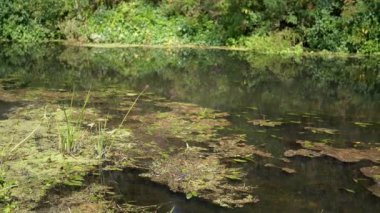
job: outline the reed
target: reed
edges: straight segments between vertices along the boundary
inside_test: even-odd
[[[79,116],[76,118],[74,118],[73,113],[74,112],[73,108],[74,90],[71,100],[70,107],[68,110],[64,108],[63,107],[64,119],[65,126],[64,128],[60,130],[59,134],[60,146],[60,150],[65,153],[72,153],[76,152],[78,139],[80,135],[81,131],[81,126],[83,125],[85,110],[90,99],[90,90],[89,90],[85,98],[85,100],[80,112]]]

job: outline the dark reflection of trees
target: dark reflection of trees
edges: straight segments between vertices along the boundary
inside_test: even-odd
[[[68,47],[50,44],[45,44],[38,47],[21,45],[1,45],[0,60],[0,78],[14,79],[2,82],[3,86],[6,82],[12,83],[16,86],[40,86],[71,89],[75,84],[76,88],[87,89],[91,86],[97,88],[111,85],[121,87],[140,89],[148,83],[151,87],[151,91],[176,100],[189,101],[216,108],[225,108],[229,109],[241,106],[256,105],[268,111],[321,110],[343,116],[354,113],[365,114],[376,114],[374,109],[379,106],[380,91],[379,66],[377,58],[328,58],[316,57],[294,58],[275,56],[256,55],[238,52],[181,49],[147,49],[142,48],[112,49]]]

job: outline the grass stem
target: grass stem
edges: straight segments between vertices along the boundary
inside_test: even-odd
[[[134,107],[137,102],[142,94],[149,88],[149,85],[146,85],[144,88],[136,98],[133,103],[128,110],[119,126],[119,128],[121,128],[125,122],[127,118],[131,111]]]

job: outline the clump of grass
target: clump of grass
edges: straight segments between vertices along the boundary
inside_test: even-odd
[[[199,113],[199,117],[202,118],[206,119],[209,118],[214,119],[215,117],[215,115],[210,110],[206,108],[202,108]]]
[[[107,139],[105,129],[106,131],[107,121],[106,119],[104,122],[105,123],[99,122],[98,127],[98,135],[97,142],[95,146],[95,150],[97,155],[97,158],[102,158],[105,156],[106,152],[106,143]]]
[[[74,98],[74,91],[71,100],[70,108],[68,109],[63,108],[64,118],[65,127],[61,129],[59,133],[60,144],[60,148],[62,152],[68,154],[77,152],[77,143],[79,138],[81,134],[81,127],[83,123],[85,110],[90,98],[90,90],[86,97],[80,113],[78,117],[74,119],[73,112],[73,108],[72,106]],[[107,141],[108,139],[106,130],[107,126],[107,119],[103,122],[99,122],[96,129],[98,134],[97,139],[95,145],[95,151],[98,158],[102,158],[105,156],[107,147]],[[123,118],[118,127],[108,134],[112,134],[121,129],[125,123],[130,113],[140,98],[149,87],[147,84],[144,88],[135,99]]]
[[[74,91],[71,100],[70,108],[67,111],[64,107],[63,109],[65,126],[60,130],[59,134],[60,144],[60,148],[63,153],[72,153],[76,152],[77,146],[77,141],[80,135],[81,126],[82,126],[84,118],[84,114],[85,110],[90,98],[90,89],[85,97],[85,101],[82,107],[78,118],[75,119],[73,116],[73,106],[72,108],[74,97]]]
[[[95,145],[95,149],[97,156],[97,158],[102,158],[105,156],[107,149],[107,145],[109,150],[113,143],[112,137],[107,137],[106,126],[107,128],[107,119],[103,122],[105,123],[99,122],[97,130],[98,132],[98,137]],[[129,108],[122,120],[117,128],[112,130],[108,132],[109,136],[120,130],[125,123],[130,113],[136,104],[137,102],[143,94],[149,87],[147,84],[144,88],[135,99],[131,106]],[[108,140],[112,140],[111,141],[108,145],[107,142]]]

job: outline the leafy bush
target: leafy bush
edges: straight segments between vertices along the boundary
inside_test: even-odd
[[[177,16],[171,17],[165,16],[163,11],[159,8],[149,4],[145,4],[139,1],[121,3],[113,10],[108,10],[102,6],[87,20],[85,29],[86,35],[90,40],[101,42],[119,42],[131,44],[170,44],[191,43],[214,44],[221,40],[217,38],[218,33],[212,21],[208,20],[198,22],[190,18],[183,16]]]
[[[378,11],[380,10],[380,4],[372,3],[365,3],[359,0],[357,4],[352,4],[346,5],[343,9],[342,16],[348,29],[346,33],[348,36],[347,40],[348,46],[350,52],[354,52],[369,53],[380,52],[380,19]]]
[[[298,35],[292,31],[288,30],[284,30],[284,31],[273,33],[267,36],[254,35],[247,37],[240,38],[238,43],[256,52],[267,53],[274,53],[285,54],[289,53],[296,54],[301,54],[303,51],[302,44],[300,43],[298,44],[296,43]]]
[[[261,49],[266,52],[287,51],[297,51],[302,46],[318,51],[323,50],[348,52],[371,53],[380,52],[380,5],[379,1],[351,0],[312,0],[210,0],[206,1],[198,0],[37,0],[32,1],[16,0],[0,1],[0,40],[25,41],[37,42],[42,40],[59,39],[68,39],[85,40],[93,42],[117,42],[131,44],[191,44],[214,45],[244,45],[255,50]]]
[[[59,37],[59,33],[57,25],[67,11],[64,10],[65,0],[36,0],[32,1],[16,0],[0,1],[0,38],[8,40],[23,41],[37,41]]]
[[[174,24],[179,20],[173,20],[169,21],[166,17],[160,15],[158,10],[149,5],[144,5],[140,2],[128,2],[120,4],[115,10],[108,10],[103,7],[99,8],[87,21],[87,28],[85,29],[87,37],[95,41],[94,36],[95,35],[99,36],[98,41],[119,42],[132,44],[157,43],[177,43],[176,32],[172,29],[176,29]]]
[[[346,40],[345,36],[342,32],[343,28],[341,20],[337,17],[331,16],[330,11],[324,10],[316,12],[315,17],[316,23],[310,28],[306,30],[306,40],[309,47],[313,49],[322,50],[329,50],[331,51],[344,50],[345,46],[345,40]]]

